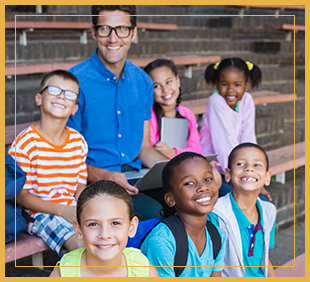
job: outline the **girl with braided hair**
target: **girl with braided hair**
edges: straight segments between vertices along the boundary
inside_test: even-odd
[[[215,86],[217,90],[210,96],[203,120],[203,124],[200,133],[200,138],[202,149],[204,155],[214,154],[218,154],[216,160],[218,163],[217,169],[222,174],[222,184],[218,196],[222,196],[231,190],[231,185],[225,181],[224,176],[227,167],[228,157],[232,149],[240,143],[248,142],[257,143],[255,132],[255,105],[251,94],[247,92],[250,86],[254,88],[258,87],[261,82],[262,76],[260,68],[256,65],[237,57],[226,58],[219,62],[208,66],[205,71],[205,79],[207,83]],[[263,188],[261,197],[267,200],[271,200],[269,192]]]

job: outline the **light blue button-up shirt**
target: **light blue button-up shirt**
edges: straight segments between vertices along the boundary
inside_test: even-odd
[[[92,56],[69,70],[72,73],[77,77],[80,83],[80,87],[79,108],[75,115],[70,117],[67,125],[79,131],[85,138],[88,144],[89,148],[88,156],[86,162],[94,166],[114,171],[121,171],[121,166],[125,164],[141,170],[141,161],[136,159],[140,151],[143,139],[144,125],[144,121],[151,119],[151,107],[153,103],[153,83],[151,79],[142,69],[127,61],[126,61],[123,72],[118,82],[116,75],[106,68],[98,56],[96,49]]]

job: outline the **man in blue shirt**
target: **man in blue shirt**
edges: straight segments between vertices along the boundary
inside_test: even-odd
[[[136,6],[98,6],[92,6],[92,36],[97,43],[97,47],[92,56],[69,70],[78,78],[80,85],[79,111],[69,119],[68,126],[78,130],[85,138],[89,146],[89,151],[87,159],[88,180],[91,182],[103,179],[115,181],[126,189],[130,195],[134,195],[133,200],[136,208],[136,202],[144,203],[149,211],[148,215],[142,212],[145,208],[139,208],[144,218],[159,216],[158,211],[161,207],[159,203],[138,192],[137,188],[129,184],[123,172],[129,169],[135,169],[140,170],[142,165],[146,167],[151,167],[158,161],[168,159],[158,152],[151,146],[149,138],[149,120],[151,116],[151,106],[153,102],[153,83],[150,77],[140,68],[126,60],[131,43],[137,37],[136,16]],[[149,210],[149,206],[153,207],[153,211]]]

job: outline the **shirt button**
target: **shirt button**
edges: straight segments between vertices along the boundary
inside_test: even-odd
[[[123,153],[121,153],[122,157],[124,157],[126,155]]]
[[[120,109],[118,112],[117,110],[117,114],[121,114],[121,113]]]
[[[118,134],[118,137],[122,137],[122,135],[120,134]]]
[[[249,235],[252,237],[253,237],[253,234]]]
[[[111,79],[107,78],[107,82],[108,81]]]
[[[254,244],[252,242],[251,247],[254,247]]]
[[[118,77],[113,77],[114,80],[118,79],[116,78]]]

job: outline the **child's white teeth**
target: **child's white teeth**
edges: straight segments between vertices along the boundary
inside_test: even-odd
[[[168,95],[163,98],[167,99],[170,99],[172,96],[172,94]]]
[[[254,178],[251,177],[247,178],[245,177],[241,179],[244,181],[248,181],[255,182],[258,181]]]
[[[211,200],[211,197],[206,197],[204,198],[202,198],[195,201],[197,202],[202,202]]]
[[[104,246],[100,245],[98,246],[102,249],[110,248],[114,245],[110,244],[112,245],[106,245]]]

